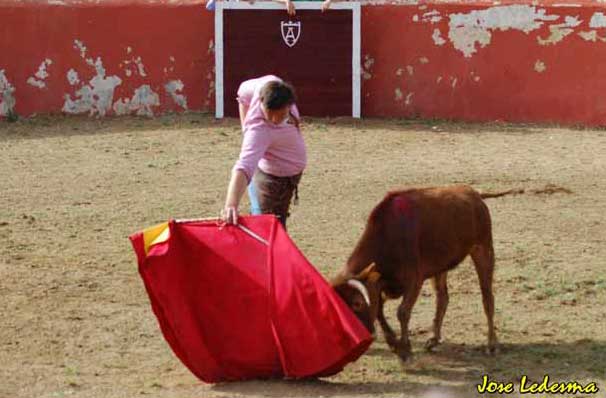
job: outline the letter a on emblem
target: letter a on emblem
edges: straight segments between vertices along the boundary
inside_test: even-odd
[[[301,30],[301,21],[295,22],[289,21],[287,22],[281,21],[281,29],[282,37],[284,41],[287,46],[292,47],[296,44],[300,36]]]

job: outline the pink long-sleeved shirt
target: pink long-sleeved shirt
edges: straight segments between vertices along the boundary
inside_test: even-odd
[[[280,177],[297,175],[303,171],[307,162],[306,147],[300,130],[293,124],[286,122],[279,125],[268,122],[265,118],[261,108],[260,91],[264,84],[273,80],[280,80],[277,76],[269,75],[249,80],[242,83],[238,90],[238,101],[249,108],[244,123],[244,136],[240,156],[234,167],[234,170],[242,170],[250,182],[257,167],[266,173]],[[291,112],[296,118],[300,117],[296,105],[291,105]]]

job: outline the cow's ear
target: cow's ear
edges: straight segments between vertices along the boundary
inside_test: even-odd
[[[346,269],[342,269],[341,271],[330,280],[330,284],[335,288],[342,285],[346,284],[348,280],[352,278],[353,276]]]
[[[367,281],[371,283],[376,283],[381,278],[381,274],[379,272],[373,271],[371,272],[370,272],[367,278]]]
[[[380,274],[376,269],[376,265],[377,264],[373,263],[372,264],[365,268],[360,274],[356,276],[356,280],[357,279],[361,281],[376,283],[380,278]]]

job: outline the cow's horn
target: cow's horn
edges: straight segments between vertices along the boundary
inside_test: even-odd
[[[358,280],[354,279],[349,279],[347,282],[348,285],[351,286],[360,292],[368,306],[370,306],[370,300],[368,291],[364,284]]]

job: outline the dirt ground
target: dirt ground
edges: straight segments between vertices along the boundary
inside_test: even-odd
[[[177,360],[159,332],[127,235],[167,219],[217,216],[221,207],[231,166],[238,154],[241,136],[236,120],[217,121],[205,115],[191,114],[150,120],[134,118],[107,120],[54,117],[0,124],[0,336],[0,398],[69,397],[339,397],[476,397],[475,387],[485,373],[494,379],[517,384],[523,374],[540,383],[547,374],[552,382],[596,382],[601,391],[591,396],[606,398],[606,131],[498,124],[482,125],[434,121],[323,119],[305,121],[304,132],[309,150],[309,165],[302,182],[299,203],[290,221],[289,231],[301,250],[328,277],[344,262],[362,230],[366,216],[387,190],[402,187],[467,183],[482,191],[522,188],[535,192],[488,200],[493,219],[497,268],[495,277],[496,319],[502,351],[495,358],[484,354],[486,326],[477,279],[469,259],[449,275],[450,303],[443,328],[444,343],[435,353],[424,353],[423,344],[429,336],[435,301],[427,283],[411,317],[414,360],[403,364],[389,351],[381,335],[364,356],[335,377],[312,381],[258,381],[204,386]],[[395,301],[387,308],[391,322],[395,324]],[[557,397],[572,395],[542,394]]]

